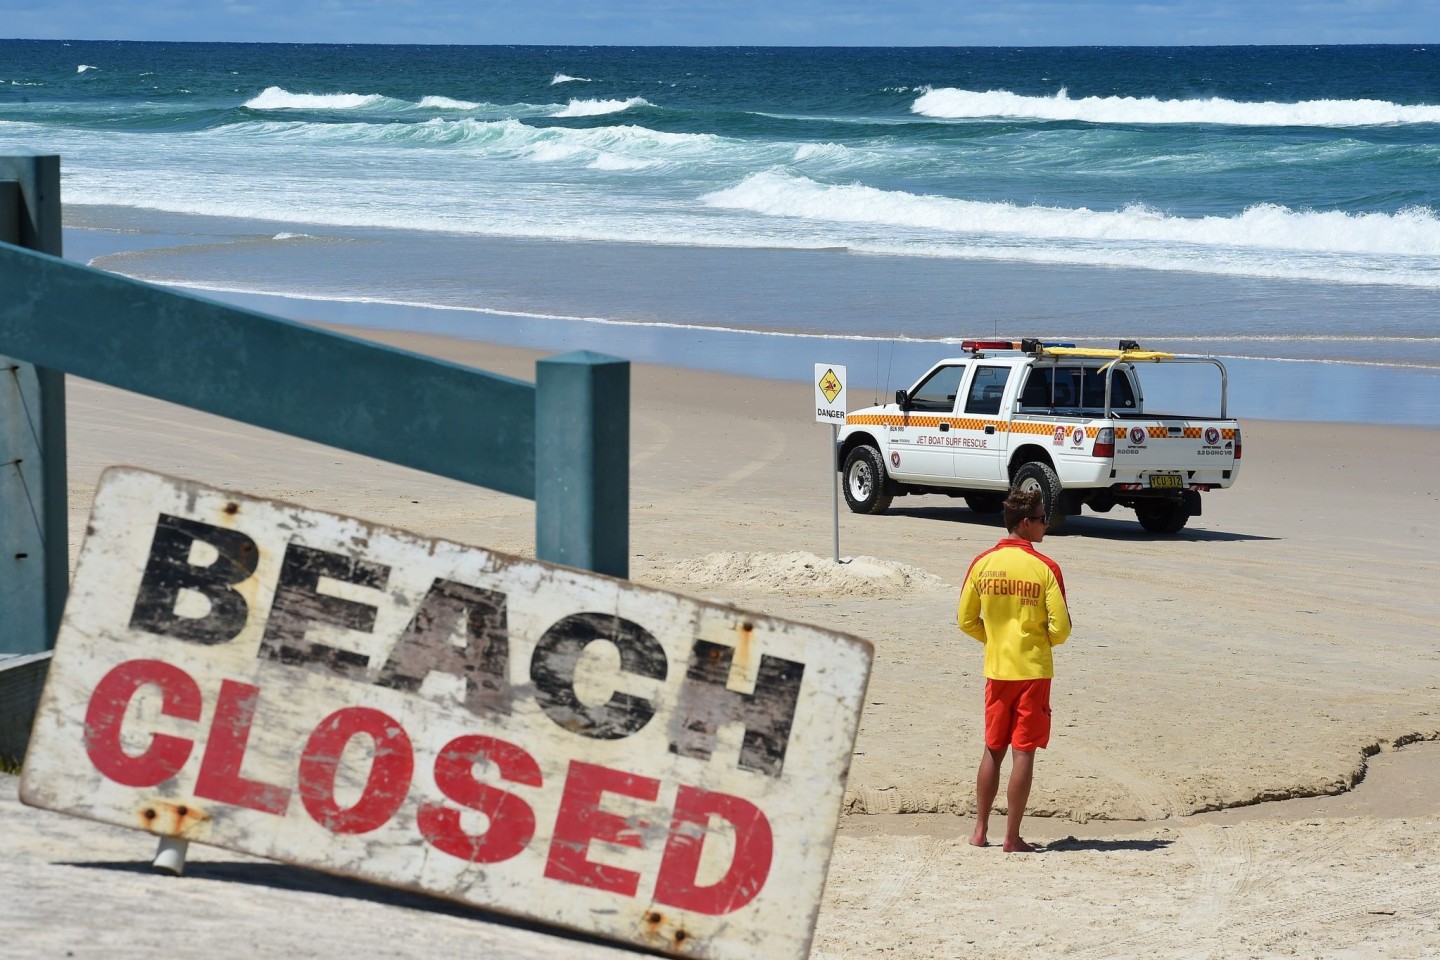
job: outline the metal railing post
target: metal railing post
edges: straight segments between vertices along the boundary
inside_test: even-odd
[[[628,578],[629,446],[630,362],[582,350],[537,362],[535,448],[536,558],[622,578]]]
[[[51,649],[58,628],[68,584],[68,514],[66,472],[65,394],[63,373],[0,355],[0,654],[31,654]],[[8,184],[0,193],[0,240],[56,256],[61,254],[60,169],[58,155],[20,154],[0,156],[0,181]],[[0,289],[0,298],[21,296],[20,290]]]

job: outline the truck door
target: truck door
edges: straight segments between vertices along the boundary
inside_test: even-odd
[[[945,443],[949,437],[960,384],[967,369],[965,364],[940,366],[909,392],[909,400],[899,424],[889,427],[890,462],[887,467],[893,477],[922,481],[927,478],[954,478],[953,449]]]
[[[1008,485],[1007,457],[1009,433],[1004,424],[1013,405],[1011,395],[1013,366],[977,363],[972,366],[972,374],[965,384],[963,399],[952,425],[949,440],[955,464],[955,476],[962,479],[980,481],[1000,486]]]

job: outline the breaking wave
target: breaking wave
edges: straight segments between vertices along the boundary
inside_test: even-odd
[[[1393,213],[1304,212],[1273,204],[1258,204],[1235,216],[1177,217],[1137,204],[1111,211],[975,201],[883,190],[859,185],[824,185],[792,174],[762,173],[751,175],[735,187],[710,193],[701,199],[713,207],[747,210],[770,216],[929,229],[964,234],[1007,234],[1032,238],[1095,241],[1129,240],[1334,253],[1384,254],[1423,257],[1440,256],[1440,220],[1433,209],[1416,207]]]
[[[1064,87],[1051,97],[1029,96],[1002,90],[978,91],[942,87],[924,92],[910,107],[915,114],[942,119],[1012,118],[1116,124],[1204,124],[1279,127],[1340,127],[1440,123],[1440,105],[1402,105],[1380,100],[1319,100],[1291,103],[1235,101],[1221,98],[1160,100],[1154,97],[1085,97],[1072,100]]]
[[[598,116],[618,113],[638,106],[654,106],[643,98],[634,97],[624,100],[588,100],[572,99],[567,106],[551,115],[557,118]]]
[[[442,96],[425,96],[419,101],[418,106],[427,109],[452,110],[469,110],[478,109],[482,104],[473,102],[458,100]]]
[[[315,94],[293,93],[277,86],[271,86],[244,103],[244,107],[254,110],[273,110],[294,109],[349,110],[373,107],[384,103],[389,99],[379,95],[346,93],[332,94]]]

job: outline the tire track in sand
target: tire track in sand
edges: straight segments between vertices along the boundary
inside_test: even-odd
[[[738,465],[721,477],[700,485],[685,494],[689,497],[705,497],[720,493],[736,485],[768,467],[784,454],[788,444],[784,433],[776,427],[757,422],[750,424],[756,432],[763,432],[764,438],[749,437],[745,448],[751,455],[738,459]]]

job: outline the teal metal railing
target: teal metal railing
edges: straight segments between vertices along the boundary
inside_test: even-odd
[[[537,558],[623,578],[628,576],[629,362],[582,351],[539,361],[534,385],[144,283],[60,259],[60,162],[53,154],[0,155],[0,657],[40,653],[53,647],[69,579],[64,380],[65,373],[535,501]]]

